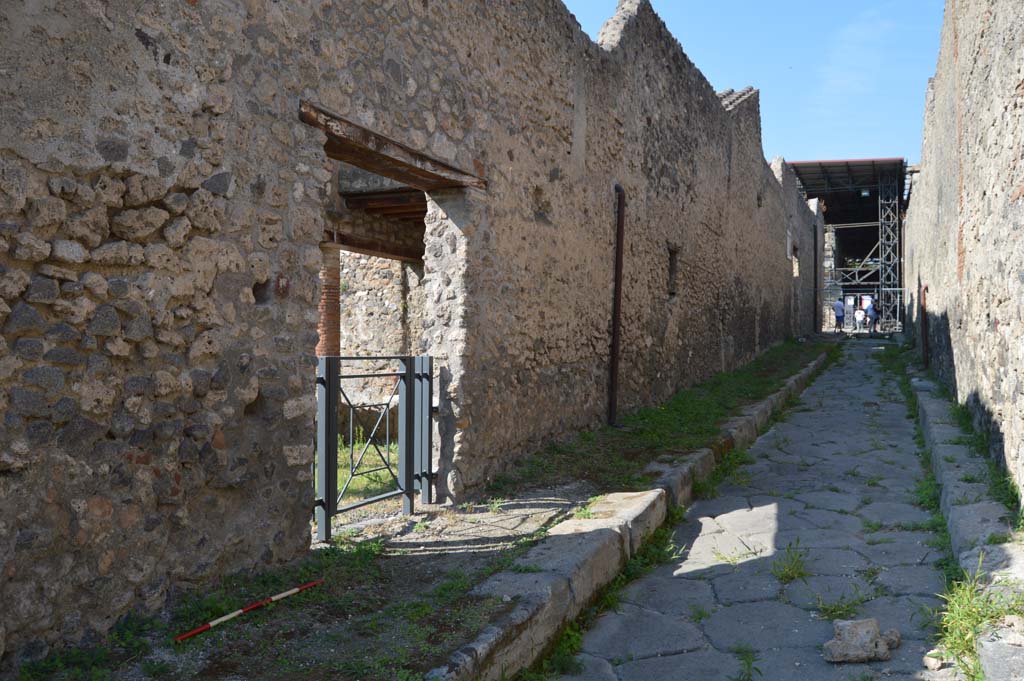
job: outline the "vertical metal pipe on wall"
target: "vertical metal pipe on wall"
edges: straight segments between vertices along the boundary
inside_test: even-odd
[[[618,379],[621,329],[621,306],[623,267],[624,224],[625,212],[625,192],[621,185],[616,184],[614,188],[616,196],[616,232],[614,282],[609,377],[608,424],[615,425],[617,418]]]

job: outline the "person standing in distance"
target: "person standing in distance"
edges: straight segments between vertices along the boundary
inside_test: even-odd
[[[835,332],[840,334],[843,330],[845,313],[845,306],[842,297],[840,297],[833,303],[833,307],[835,314]]]

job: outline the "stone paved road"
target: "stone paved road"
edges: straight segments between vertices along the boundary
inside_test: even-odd
[[[824,373],[803,393],[800,404],[749,448],[756,461],[719,490],[719,497],[695,503],[676,532],[677,544],[684,549],[680,559],[663,566],[626,588],[619,611],[604,614],[585,636],[580,657],[586,671],[572,678],[596,681],[711,681],[743,678],[735,649],[747,645],[758,653],[756,681],[868,681],[874,679],[935,679],[948,677],[925,670],[921,658],[929,649],[929,619],[922,610],[941,604],[934,595],[943,589],[942,575],[934,564],[942,555],[926,544],[932,533],[912,529],[929,516],[913,504],[913,490],[922,473],[913,438],[913,424],[895,384],[871,357],[878,344],[861,341],[846,343],[844,359]],[[823,661],[820,646],[832,636],[832,624],[819,613],[819,601],[829,604],[843,598],[863,600],[858,615],[877,617],[882,629],[897,628],[905,640],[889,662],[835,665]],[[806,552],[807,579],[783,584],[773,574],[773,563],[783,560],[788,546]]]

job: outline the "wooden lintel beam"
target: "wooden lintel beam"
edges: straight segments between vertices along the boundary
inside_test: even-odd
[[[374,208],[379,208],[401,206],[415,206],[426,210],[426,198],[423,192],[418,190],[406,191],[350,194],[342,194],[347,207],[351,209],[370,210]]]
[[[394,180],[423,191],[462,187],[486,187],[485,180],[368,129],[306,101],[300,101],[299,120],[323,131],[328,137],[325,150],[329,157]]]
[[[332,230],[324,230],[323,241],[325,245],[332,245],[342,250],[378,257],[416,263],[422,262],[424,253],[424,247],[421,243],[418,248],[388,242],[380,239],[363,236],[359,236],[344,232]]]
[[[398,216],[402,215],[411,217],[415,216],[424,219],[426,212],[426,205],[422,206],[385,206],[362,209],[367,213],[375,215]]]

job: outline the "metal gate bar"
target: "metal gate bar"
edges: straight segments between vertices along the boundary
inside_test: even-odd
[[[355,357],[326,356],[318,358],[316,385],[317,396],[315,482],[316,495],[315,514],[317,541],[329,542],[331,535],[331,519],[334,515],[398,496],[403,497],[402,510],[405,515],[413,513],[416,491],[420,491],[421,503],[433,503],[432,430],[433,363],[431,356],[401,356]],[[381,411],[356,457],[355,452],[355,422],[359,420],[358,409],[341,387],[342,380],[394,377],[396,384],[386,401],[358,405],[363,408],[380,407]],[[355,477],[387,469],[397,485],[397,489],[342,505],[341,501]],[[338,413],[342,398],[349,408],[348,461],[349,477],[339,492],[338,486],[339,458],[338,434]],[[398,361],[398,370],[371,373],[340,374],[342,362]],[[397,476],[392,467],[389,409],[397,391],[398,399]],[[366,470],[359,470],[371,447],[383,465]],[[385,430],[385,455],[378,446],[377,434],[383,421]]]

